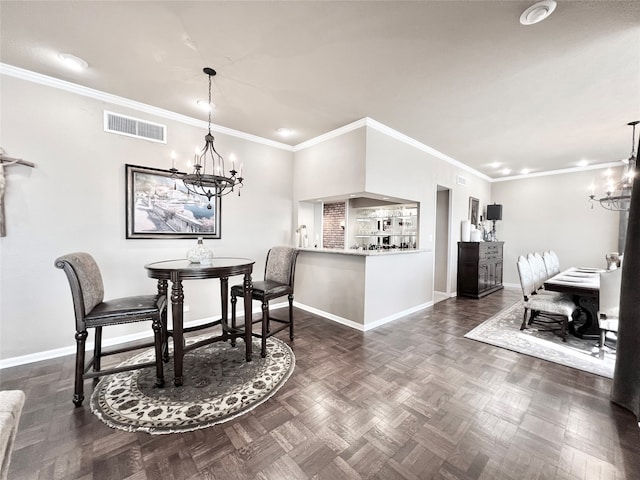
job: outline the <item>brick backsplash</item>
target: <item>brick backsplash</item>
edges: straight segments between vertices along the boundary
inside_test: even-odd
[[[341,224],[344,225],[345,219],[345,205],[344,201],[339,203],[325,203],[323,206],[323,248],[344,248],[344,238],[345,232]]]

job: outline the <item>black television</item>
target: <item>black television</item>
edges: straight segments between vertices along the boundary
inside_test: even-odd
[[[499,205],[494,203],[493,205],[487,205],[486,215],[486,219],[491,221],[500,220],[502,219],[502,205]]]

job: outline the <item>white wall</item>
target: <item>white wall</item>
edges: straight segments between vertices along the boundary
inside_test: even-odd
[[[293,194],[295,202],[310,200],[364,191],[365,153],[365,128],[360,128],[304,149],[300,150],[295,153]]]
[[[503,205],[503,219],[496,224],[498,239],[504,241],[504,283],[519,284],[516,265],[518,255],[553,249],[559,256],[562,268],[574,266],[605,267],[605,253],[617,250],[617,238],[619,214],[604,209],[595,203],[592,210],[588,197],[590,184],[601,183],[602,169],[581,172],[552,175],[492,183],[492,201]]]
[[[0,92],[2,98],[0,143],[8,155],[34,162],[37,168],[15,166],[6,168],[7,188],[5,199],[7,236],[0,239],[0,360],[74,345],[74,322],[70,290],[64,273],[54,267],[53,262],[60,255],[75,251],[87,251],[94,255],[102,270],[107,298],[155,292],[155,282],[146,276],[143,264],[163,259],[182,258],[196,240],[125,240],[125,163],[166,169],[171,166],[170,151],[176,150],[181,170],[186,170],[185,162],[193,155],[194,147],[204,144],[205,130],[12,77],[2,76]],[[292,153],[215,132],[217,150],[227,157],[233,152],[244,164],[245,184],[241,196],[230,195],[222,198],[222,239],[204,241],[218,256],[241,256],[255,259],[254,279],[263,278],[265,252],[274,244],[290,244],[293,237],[292,187],[293,181]],[[103,109],[168,125],[168,144],[160,144],[103,132]],[[220,315],[219,285],[217,280],[185,281],[185,303],[190,306],[185,321]],[[105,330],[105,339],[152,329],[146,326],[128,325]]]
[[[450,292],[456,292],[457,268],[457,243],[460,239],[460,226],[462,220],[468,219],[469,195],[479,199],[481,210],[491,201],[491,186],[490,182],[448,162],[440,159],[416,147],[378,130],[367,127],[367,161],[366,188],[368,192],[379,193],[420,202],[419,217],[419,248],[431,250],[435,249],[436,209],[435,201],[438,184],[451,189],[451,205],[452,213],[451,234],[449,238],[452,255]],[[467,185],[458,185],[456,179],[459,174],[467,179]]]

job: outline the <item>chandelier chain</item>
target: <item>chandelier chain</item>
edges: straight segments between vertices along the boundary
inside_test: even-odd
[[[212,76],[217,75],[214,69],[207,67],[202,70],[208,77],[208,108],[208,133],[205,137],[205,145],[199,155],[196,151],[192,173],[182,174],[174,167],[170,170],[174,176],[180,178],[189,193],[205,197],[208,209],[212,208],[211,202],[212,198],[219,198],[235,191],[240,195],[240,190],[243,186],[242,163],[237,172],[235,166],[235,161],[232,156],[232,168],[226,173],[224,159],[216,150],[214,143],[214,138],[211,132],[212,116]],[[209,163],[211,168],[206,168]]]
[[[208,75],[209,80],[208,101],[208,129],[210,135],[211,133],[211,124],[212,106],[211,97],[212,79],[212,75]]]

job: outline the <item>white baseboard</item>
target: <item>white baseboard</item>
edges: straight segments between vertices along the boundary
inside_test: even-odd
[[[76,349],[75,343],[73,345],[55,349],[0,360],[0,370],[12,367],[51,359],[69,355],[75,355]],[[103,347],[118,345],[138,340],[151,339],[154,334],[150,331],[146,331],[133,334],[126,335],[103,340]],[[185,328],[208,323],[221,319],[220,314],[218,316],[189,321],[184,324]],[[270,305],[270,309],[276,309],[288,306],[288,301],[276,304]],[[86,350],[93,350],[94,346],[94,342],[86,342]],[[261,307],[253,308],[252,314],[261,313]],[[244,316],[244,310],[237,309],[237,316]]]
[[[383,318],[371,323],[364,325],[353,321],[294,301],[296,307],[335,322],[363,332],[370,330],[433,305],[432,301]],[[0,370],[12,367],[75,354],[77,346],[73,345],[64,347],[0,360]],[[152,339],[152,332],[148,331],[103,340],[103,348],[139,340]],[[221,316],[215,316],[186,322],[184,327],[192,327],[218,320]],[[284,302],[270,305],[270,309],[274,310],[287,307],[289,302]],[[94,342],[86,342],[86,350],[93,350]],[[261,306],[252,310],[252,314],[261,313]],[[244,310],[237,309],[237,316],[244,316]]]
[[[433,301],[431,301],[392,315],[383,318],[364,325],[360,323],[323,311],[314,307],[311,307],[294,301],[294,306],[301,309],[335,322],[357,330],[365,332],[413,313],[433,305]]]

